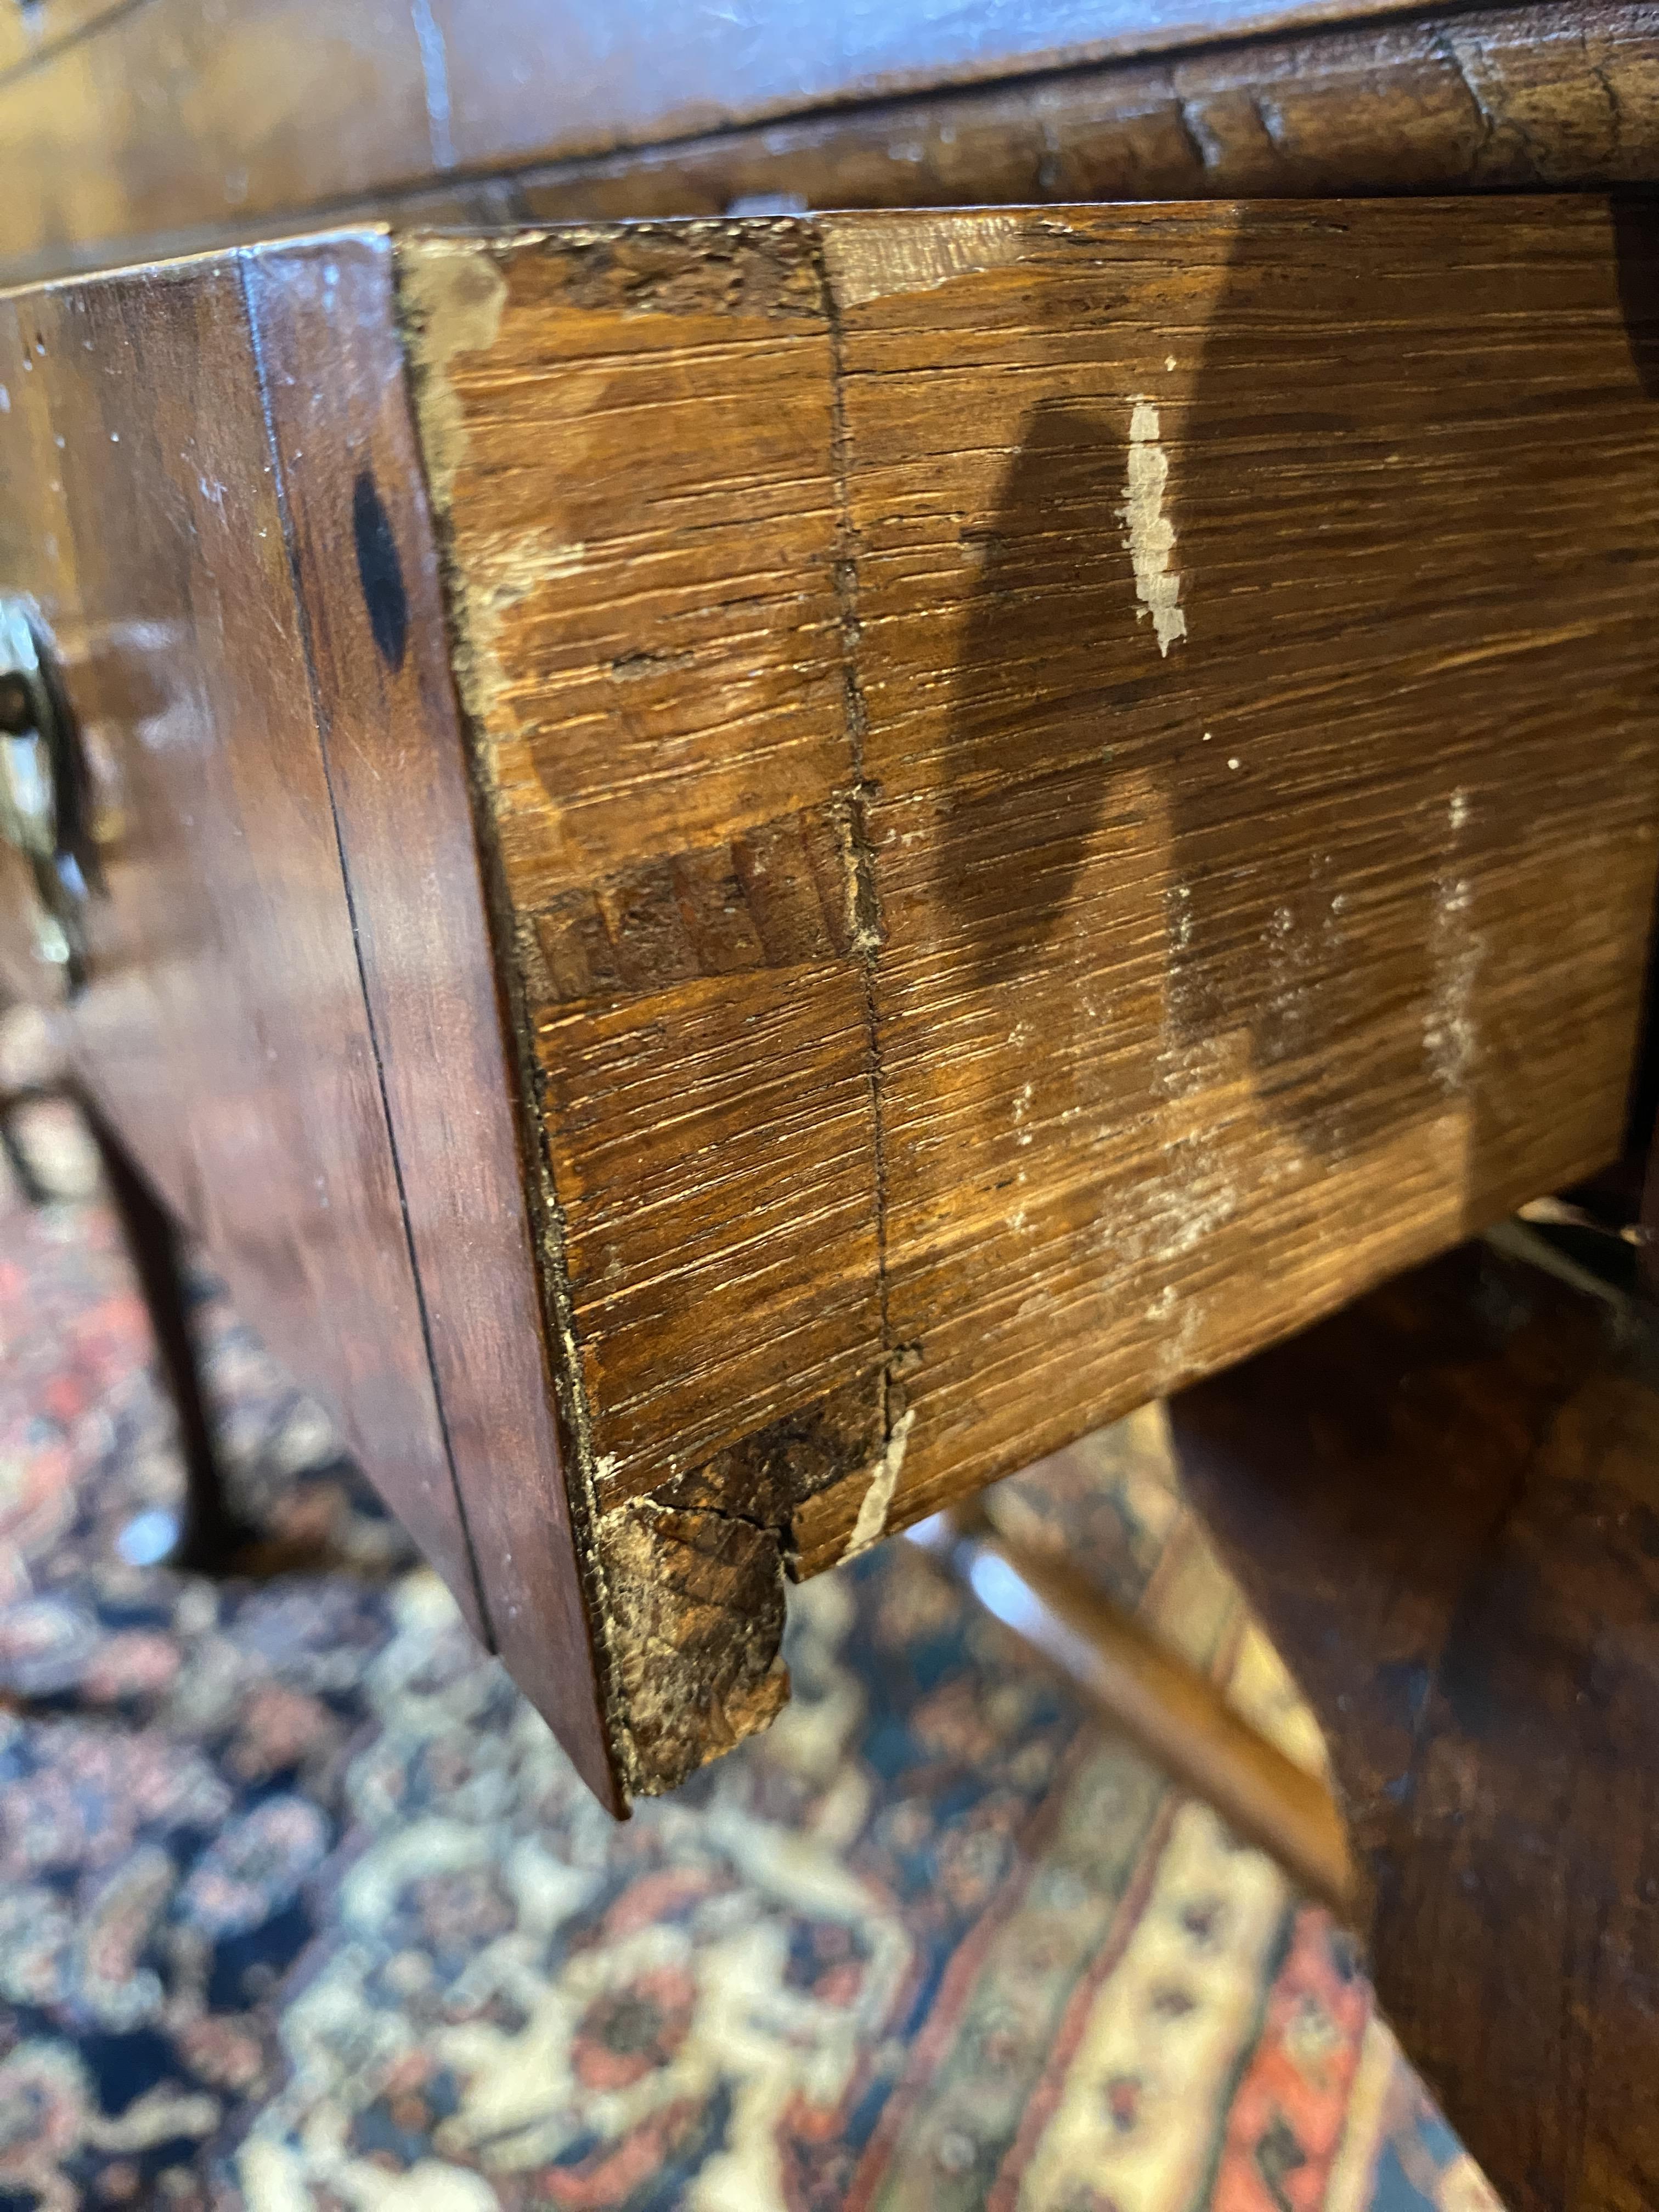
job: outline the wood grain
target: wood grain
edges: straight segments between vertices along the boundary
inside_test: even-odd
[[[442,40],[454,158],[462,167],[512,163],[562,148],[573,152],[683,137],[713,124],[860,100],[915,85],[937,86],[1052,71],[1112,54],[1179,47],[1220,36],[1260,33],[1292,24],[1404,13],[1407,0],[773,0],[763,10],[690,13],[657,0],[635,0],[623,24],[605,0],[505,0],[485,13],[476,0],[434,0],[434,16]],[[545,66],[550,49],[560,58],[556,76]]]
[[[877,979],[892,1340],[921,1346],[902,1494],[913,1510],[1248,1349],[1618,1147],[1654,859],[1639,628],[1650,497],[1579,442],[1651,439],[1656,426],[1626,338],[1607,210],[1476,204],[983,217],[980,233],[872,216],[823,226],[842,316],[848,512],[856,543],[866,769],[884,939]],[[1152,564],[1181,593],[1161,640],[1125,539],[1140,469],[1159,486]],[[1562,722],[1583,748],[1567,773]]]
[[[453,566],[460,672],[495,836],[526,1082],[542,1114],[544,1258],[562,1309],[564,1409],[597,1537],[607,1617],[620,1623],[629,1781],[659,1787],[777,1708],[781,1516],[811,1487],[864,1473],[882,1448],[884,1414],[870,1041],[850,854],[855,762],[845,713],[831,437],[830,343],[813,241],[790,226],[568,237],[552,246],[417,246],[403,264],[429,471]],[[662,1586],[687,1575],[699,1595],[675,1632],[661,1626]]]
[[[1364,1870],[1372,1973],[1386,2014],[1511,2212],[1644,2212],[1659,2179],[1659,2113],[1651,2094],[1654,1978],[1659,1972],[1659,1694],[1653,1626],[1659,1509],[1659,1375],[1653,1316],[1491,1249],[1468,1246],[1283,1347],[1178,1397],[1170,1418],[1186,1486],[1322,1720]]]
[[[526,170],[514,181],[525,212],[538,220],[715,216],[769,201],[802,210],[1103,200],[1598,188],[1652,182],[1659,173],[1659,12],[1651,8],[1560,4],[1468,10],[1403,22],[1363,22],[1045,77],[1033,83],[953,88],[662,146]]]
[[[61,646],[70,695],[100,775],[106,894],[89,907],[92,982],[75,1009],[80,1069],[126,1149],[218,1263],[279,1354],[321,1396],[483,1630],[434,1399],[350,924],[237,257],[0,300],[1,570],[38,601]]]
[[[1391,7],[1176,4],[1152,10],[1020,5],[837,11],[793,6],[755,17],[635,9],[621,40],[611,9],[520,4],[479,15],[478,0],[404,9],[266,0],[215,19],[199,0],[141,0],[27,68],[0,75],[0,269],[15,279],[315,225],[315,214],[422,222],[726,214],[753,200],[808,208],[1538,187],[1600,188],[1659,178],[1659,14],[1649,0],[1405,14]]]
[[[1658,558],[1651,226],[1590,200],[849,216],[410,243],[401,261],[429,470],[447,538],[463,687],[499,855],[497,891],[526,1078],[543,1115],[543,1256],[566,1325],[560,1360],[576,1484],[592,1516],[635,1788],[662,1786],[775,1708],[779,1566],[805,1574],[1161,1391],[1236,1359],[1620,1148],[1656,861],[1650,608]]]
[[[98,773],[105,895],[94,899],[90,986],[71,1009],[78,1069],[97,1109],[225,1273],[239,1303],[297,1376],[322,1396],[385,1495],[454,1591],[475,1632],[504,1656],[604,1801],[620,1808],[558,1446],[507,1059],[428,513],[395,319],[387,240],[348,234],[15,295],[0,304],[1,574],[39,600],[64,652],[67,686]],[[50,1002],[56,979],[19,951],[13,985]],[[11,934],[29,908],[18,886],[7,898]]]
[[[621,1809],[601,1708],[578,1540],[563,1481],[519,1140],[520,1115],[505,1043],[432,535],[396,324],[388,240],[348,234],[252,257],[245,271],[325,759],[426,1339],[449,1454],[492,1641],[602,1800]]]

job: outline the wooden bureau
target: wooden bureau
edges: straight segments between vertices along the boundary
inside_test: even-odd
[[[1592,1280],[1527,1291],[1509,1260],[1437,1254],[1647,1145],[1657,1082],[1643,1010],[1658,834],[1659,15],[1642,3],[1418,8],[1299,0],[618,9],[600,2],[36,0],[0,22],[0,991],[54,1018],[161,1307],[180,1223],[349,1444],[607,1807],[672,1788],[780,1710],[784,1590],[1119,1413],[1169,1393],[1188,1480],[1330,1731],[1382,1996],[1513,2207],[1638,2212],[1654,2198],[1642,2076],[1651,2000],[1649,1336]],[[160,1331],[192,1467],[212,1455],[179,1311]]]
[[[0,563],[57,651],[92,799],[86,982],[70,1010],[78,1066],[115,1130],[345,1434],[607,1801],[672,1786],[778,1709],[784,1577],[812,1573],[1134,1405],[1228,1364],[1620,1150],[1655,873],[1658,412],[1649,390],[1651,228],[1601,198],[868,214],[434,236],[341,233],[20,290],[0,302]],[[18,958],[11,986],[39,994],[55,971]]]

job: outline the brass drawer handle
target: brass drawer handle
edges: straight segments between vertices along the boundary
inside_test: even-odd
[[[0,835],[29,862],[40,903],[33,927],[40,957],[63,968],[68,994],[78,993],[87,979],[87,951],[84,913],[89,893],[90,845],[87,832],[86,786],[78,738],[45,626],[31,604],[20,597],[0,595]]]

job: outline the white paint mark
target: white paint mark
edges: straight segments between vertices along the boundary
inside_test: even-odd
[[[1160,441],[1160,417],[1158,404],[1143,396],[1134,400],[1130,428],[1125,502],[1117,513],[1127,526],[1126,547],[1131,552],[1138,595],[1144,611],[1152,616],[1161,655],[1166,655],[1171,645],[1187,635],[1187,618],[1178,602],[1182,579],[1171,559],[1175,544],[1175,527],[1163,510],[1170,464]]]
[[[1447,872],[1437,878],[1433,943],[1434,986],[1429,1016],[1425,1024],[1424,1043],[1437,1078],[1444,1090],[1453,1093],[1464,1088],[1478,1053],[1479,1040],[1474,1018],[1474,1006],[1484,946],[1468,918],[1474,902],[1469,879]]]
[[[10,410],[10,397],[8,390],[3,385],[0,385],[0,414],[9,413]]]
[[[1235,772],[1241,768],[1241,762],[1238,757],[1229,757],[1227,763],[1228,769]]]
[[[1182,953],[1189,949],[1195,931],[1191,905],[1192,892],[1189,886],[1179,885],[1174,890],[1172,941],[1174,951]]]
[[[1029,1146],[1032,1141],[1032,1133],[1024,1126],[1034,1097],[1034,1084],[1027,1081],[1016,1095],[1013,1102],[1012,1116],[1017,1133],[1016,1141],[1022,1146]]]
[[[1230,1222],[1238,1212],[1241,1196],[1230,1182],[1213,1182],[1207,1189],[1200,1183],[1183,1188],[1173,1184],[1168,1194],[1174,1216],[1157,1254],[1161,1258],[1175,1258],[1188,1253]]]
[[[870,1483],[860,1503],[858,1516],[842,1557],[846,1561],[872,1545],[883,1536],[914,1419],[914,1409],[907,1410],[894,1425],[884,1452],[872,1470]]]
[[[1472,814],[1472,794],[1462,786],[1451,793],[1448,805],[1449,852],[1436,880],[1436,904],[1431,941],[1433,992],[1424,1030],[1424,1045],[1440,1085],[1449,1093],[1466,1089],[1480,1047],[1474,1012],[1486,946],[1472,922],[1473,883],[1456,866],[1455,848]]]
[[[1176,370],[1177,365],[1176,357],[1172,355],[1166,357],[1165,365],[1166,372],[1172,373]]]

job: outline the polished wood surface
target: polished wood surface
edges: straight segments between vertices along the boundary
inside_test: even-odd
[[[449,556],[462,683],[496,843],[521,1061],[544,1115],[543,1256],[554,1281],[575,1483],[613,1624],[632,1785],[660,1786],[776,1708],[780,1567],[808,1574],[1139,1402],[1248,1352],[1620,1148],[1653,882],[1653,574],[1652,230],[1597,201],[1560,201],[835,218],[407,244],[401,262],[423,433]]]
[[[319,1395],[484,1640],[505,1651],[602,1797],[616,1802],[554,1432],[517,1152],[426,511],[409,420],[384,239],[343,238],[137,272],[0,300],[0,572],[37,600],[57,640],[96,779],[105,891],[91,906],[90,980],[70,1024],[80,1076],[118,1141],[211,1255],[282,1358]],[[50,1000],[52,971],[16,960],[12,982]]]
[[[145,0],[118,9],[46,0],[30,14],[35,59],[0,47],[0,272],[15,278],[315,226],[317,214],[412,224],[726,213],[757,197],[802,208],[1636,185],[1659,179],[1659,21],[1649,0],[1584,0],[1474,9],[1174,0],[1164,5],[996,4],[709,11],[534,1],[417,0],[409,8],[273,0],[222,12],[199,0]]]
[[[1186,1487],[1323,1723],[1363,1872],[1372,1969],[1382,2008],[1511,2212],[1645,2212],[1659,2197],[1659,2105],[1653,2097],[1654,1992],[1659,1970],[1659,1341],[1653,1318],[1589,1279],[1567,1283],[1515,1254],[1473,1246],[1395,1284],[1303,1337],[1181,1395],[1170,1413]]]
[[[290,1365],[321,1392],[371,1469],[394,1469],[402,1512],[483,1627],[427,1360],[319,738],[301,617],[288,578],[284,528],[238,258],[0,300],[0,556],[9,586],[31,592],[56,635],[100,783],[106,896],[88,908],[93,981],[75,1010],[78,1050],[111,1124],[182,1221],[204,1240]]]
[[[295,210],[346,204],[448,173],[486,170],[684,137],[711,127],[871,97],[909,87],[1029,75],[1123,51],[1142,52],[1329,19],[1401,13],[1407,0],[777,0],[764,9],[688,9],[661,0],[618,9],[612,0],[252,0],[228,9],[202,0],[139,0],[137,5],[70,15],[87,27],[0,76],[0,202],[9,254],[122,235],[133,240],[214,222],[258,225]]]
[[[433,538],[395,318],[389,245],[383,236],[343,236],[250,258],[245,270],[328,781],[404,1217],[447,1450],[490,1639],[603,1799],[619,1803],[600,1712],[581,1562],[567,1505],[520,1151],[521,1116],[508,1066]]]
[[[1560,4],[1539,4],[1334,27],[1018,83],[945,90],[650,149],[533,168],[507,180],[520,214],[547,220],[720,215],[749,202],[817,209],[1568,188],[1650,184],[1659,173],[1659,15],[1651,7]]]

